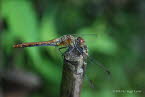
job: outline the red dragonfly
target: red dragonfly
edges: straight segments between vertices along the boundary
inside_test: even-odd
[[[62,37],[47,41],[41,42],[35,42],[25,43],[19,44],[12,46],[15,48],[22,48],[27,47],[42,46],[64,46],[58,49],[67,48],[71,48],[72,51],[74,48],[77,48],[79,52],[84,54],[88,56],[88,52],[87,51],[83,52],[85,51],[79,49],[81,46],[82,48],[85,47],[87,48],[85,44],[85,42],[83,38],[81,37],[76,37],[72,35],[63,35]]]
[[[55,39],[47,41],[41,42],[35,42],[25,43],[19,44],[12,46],[15,48],[22,48],[27,47],[42,46],[66,46],[64,47],[74,46],[75,42],[79,43],[80,45],[80,46],[84,44],[84,42],[85,42],[83,38],[79,37],[75,37],[72,35],[63,35],[62,37]]]
[[[19,44],[12,46],[15,48],[31,47],[36,46],[72,46],[73,43],[77,38],[75,37],[71,35],[65,35],[59,38],[47,41],[41,42],[35,42],[25,43]],[[79,38],[77,39],[80,39],[80,43],[81,41],[83,44],[84,40],[81,38]]]

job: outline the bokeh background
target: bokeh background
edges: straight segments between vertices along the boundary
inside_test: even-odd
[[[88,65],[86,73],[89,79],[93,81],[95,88],[91,88],[89,83],[87,79],[84,79],[84,82],[81,94],[81,97],[141,97],[145,96],[145,39],[145,0],[0,0],[0,68],[3,70],[11,69],[13,67],[22,68],[20,69],[31,71],[42,79],[41,88],[36,92],[31,93],[26,97],[59,97],[60,86],[61,82],[62,68],[63,61],[59,52],[56,47],[35,47],[20,49],[16,49],[12,47],[15,44],[25,42],[45,41],[53,39],[61,36],[67,34],[87,34],[85,35],[80,35],[85,39],[87,44],[89,48],[89,54],[92,59],[100,62],[105,65],[105,67],[111,71],[111,75],[110,77],[94,62],[89,62],[88,60]],[[95,34],[97,35],[86,35],[91,33]]]

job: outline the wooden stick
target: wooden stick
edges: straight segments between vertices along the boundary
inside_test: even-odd
[[[81,90],[84,76],[85,71],[86,67],[86,56],[87,56],[86,54],[84,55],[80,53],[77,49],[73,49],[73,51],[69,51],[69,49],[64,55],[64,59],[63,72],[62,76],[61,89],[60,97],[80,97]]]

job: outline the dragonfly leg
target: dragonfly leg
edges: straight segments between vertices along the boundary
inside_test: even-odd
[[[95,86],[92,80],[91,81],[85,73],[85,79],[89,82],[89,86],[93,89],[95,88]]]
[[[75,44],[74,47],[75,48],[80,52],[78,53],[83,54],[83,50],[81,50],[81,48],[76,46]]]
[[[73,43],[74,48],[73,46],[69,51],[70,54],[74,49],[75,48],[82,54],[80,50],[79,51],[79,47],[78,49],[76,43]]]
[[[61,50],[68,47],[62,47],[58,48],[58,49],[62,56],[64,56],[62,55],[64,54]]]
[[[74,47],[70,49],[69,52],[70,54],[74,49]]]

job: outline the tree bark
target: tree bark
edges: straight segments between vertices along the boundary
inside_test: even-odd
[[[80,97],[81,90],[84,76],[85,71],[86,67],[86,55],[81,54],[77,49],[72,50],[74,51],[70,51],[68,50],[64,55],[64,59],[63,72],[62,76],[61,89],[60,97]]]

